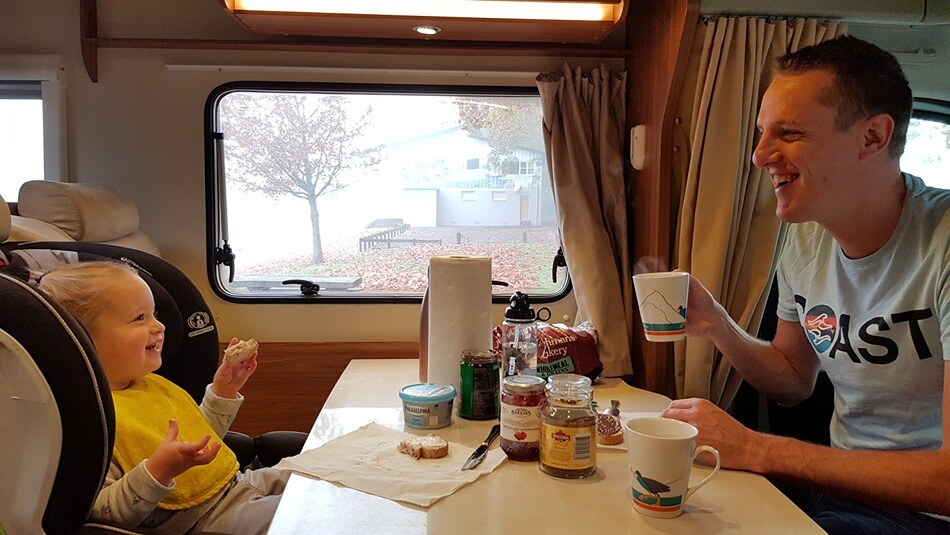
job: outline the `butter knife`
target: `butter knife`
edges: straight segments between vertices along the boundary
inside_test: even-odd
[[[487,454],[490,444],[500,435],[500,425],[496,424],[492,428],[487,438],[477,447],[473,453],[467,460],[462,467],[461,470],[468,470],[474,468],[480,464]]]

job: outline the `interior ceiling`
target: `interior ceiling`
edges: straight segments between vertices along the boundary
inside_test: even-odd
[[[913,60],[902,61],[902,67],[908,79],[915,97],[932,98],[950,102],[950,25],[930,25],[908,26],[849,24],[849,34],[876,44],[888,51],[898,53],[915,53],[920,51],[933,50],[934,56],[922,58],[921,63]]]
[[[849,34],[876,44],[888,51],[897,54],[912,88],[915,97],[931,98],[950,102],[950,3],[946,0],[838,0],[831,2],[820,0],[785,0],[779,3],[765,3],[755,0],[702,0],[701,15],[712,16],[718,15],[781,16],[810,17],[840,20],[848,24]]]
[[[764,3],[758,0],[702,0],[701,13],[709,15],[715,13],[830,17],[835,14],[848,21],[851,34],[875,43],[892,52],[913,52],[923,49],[934,49],[935,55],[929,64],[903,64],[916,96],[950,101],[950,24],[913,24],[906,21],[915,17],[919,20],[924,9],[928,18],[941,15],[939,5],[950,6],[948,0],[841,0],[831,3],[820,0],[785,0],[780,3]],[[120,0],[98,0],[99,35],[105,37],[128,37],[162,39],[193,39],[268,40],[281,41],[300,38],[253,34],[222,6],[222,0],[165,0],[158,4]],[[624,47],[624,24],[623,20],[604,41],[594,47]],[[629,16],[636,16],[636,1],[626,0],[632,7]],[[884,24],[873,20],[882,18],[890,22]]]

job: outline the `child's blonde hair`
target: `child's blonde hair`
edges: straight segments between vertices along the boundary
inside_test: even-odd
[[[109,305],[108,299],[102,294],[114,285],[122,273],[139,276],[136,270],[127,264],[113,261],[94,261],[62,266],[42,276],[38,285],[40,289],[58,302],[88,330],[93,329],[100,315]]]

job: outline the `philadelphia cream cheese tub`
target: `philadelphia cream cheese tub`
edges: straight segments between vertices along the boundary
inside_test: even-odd
[[[453,404],[456,394],[455,388],[451,385],[441,385],[430,383],[420,383],[406,386],[401,389],[399,395],[402,401],[405,426],[426,429],[433,429],[448,426],[451,422]]]

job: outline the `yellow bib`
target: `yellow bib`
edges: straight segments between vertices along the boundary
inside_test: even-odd
[[[212,442],[220,439],[205,418],[194,401],[184,390],[158,375],[150,374],[136,380],[128,389],[112,392],[116,416],[116,437],[113,456],[126,473],[152,455],[167,433],[169,418],[175,418],[179,425],[179,441],[193,442],[201,439],[206,435],[212,435]],[[235,455],[224,443],[212,463],[191,468],[175,478],[176,486],[157,506],[162,509],[177,510],[189,508],[208,500],[224,487],[234,476],[239,467]]]

